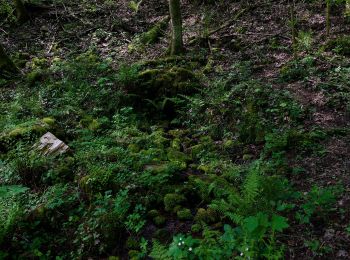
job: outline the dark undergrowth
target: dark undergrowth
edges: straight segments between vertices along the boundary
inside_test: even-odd
[[[350,106],[349,64],[345,37],[323,46],[310,46],[307,34],[299,34],[298,56],[286,51],[292,57],[277,69],[277,74],[268,81],[260,64],[268,68],[270,64],[265,57],[250,56],[237,42],[233,52],[239,48],[244,55],[234,61],[213,49],[211,53],[198,46],[182,57],[120,62],[110,57],[95,46],[63,55],[58,49],[48,57],[37,51],[36,56],[16,53],[14,60],[26,73],[24,77],[0,79],[0,259],[263,259],[306,258],[325,259],[348,258],[350,234],[348,165],[350,136],[348,125]],[[51,132],[69,146],[69,151],[60,155],[43,156],[33,146],[45,132]],[[129,51],[143,54],[148,46],[138,41],[145,32],[140,32]],[[270,51],[283,50],[284,46],[272,41],[265,47]],[[93,17],[102,6],[84,3]],[[68,23],[63,33],[69,31]],[[276,73],[274,65],[270,73]]]

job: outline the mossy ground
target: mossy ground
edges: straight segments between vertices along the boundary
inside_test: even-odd
[[[288,23],[288,8],[275,3],[257,5],[237,22],[213,35],[205,45],[189,46],[184,57],[166,57],[169,31],[158,21],[166,21],[167,3],[153,0],[141,5],[137,13],[123,2],[102,1],[63,1],[31,13],[35,19],[17,28],[9,15],[4,26],[7,36],[1,37],[18,67],[26,74],[22,77],[0,79],[0,244],[0,258],[39,258],[76,259],[80,258],[137,259],[190,259],[271,258],[323,259],[348,258],[350,253],[349,185],[350,137],[349,125],[350,103],[348,38],[336,33],[346,22],[334,18],[332,40],[325,39],[323,25],[319,17],[320,3],[297,3],[300,31],[312,28],[312,38],[300,32],[296,56],[291,47]],[[232,16],[232,12],[244,8],[244,3],[196,2],[183,4],[185,43],[199,32],[214,29]],[[59,156],[44,157],[31,149],[45,131],[50,131],[72,148],[69,153]],[[130,43],[148,36],[142,47],[130,50]]]

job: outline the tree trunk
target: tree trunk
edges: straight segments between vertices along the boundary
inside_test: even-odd
[[[171,52],[170,50],[171,55],[177,55],[183,53],[184,49],[183,47],[182,26],[182,21],[180,5],[180,0],[169,0],[169,9],[170,13],[172,30],[171,45]]]
[[[326,0],[326,32],[327,38],[330,34],[331,25],[330,14],[331,7],[331,3],[330,1],[332,0]]]
[[[18,69],[9,57],[5,52],[5,51],[1,44],[0,45],[0,74],[2,70],[3,71],[6,71],[15,73],[19,73],[19,71]]]
[[[292,43],[292,47],[294,55],[296,52],[296,48],[297,42],[296,37],[297,39],[297,32],[296,27],[297,21],[295,11],[295,0],[293,0],[290,9],[291,21],[291,25]]]
[[[29,20],[29,15],[22,1],[23,0],[14,0],[17,16],[17,20],[19,23],[23,23]]]

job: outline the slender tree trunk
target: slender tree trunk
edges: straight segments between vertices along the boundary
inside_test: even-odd
[[[326,32],[327,38],[330,34],[331,25],[330,14],[331,4],[331,0],[326,0]]]
[[[9,57],[5,52],[5,51],[1,44],[0,45],[0,72],[2,71],[6,71],[15,73],[19,73],[19,71],[18,69]]]
[[[17,16],[17,20],[19,23],[23,23],[29,20],[29,15],[22,1],[23,0],[14,0]]]
[[[296,39],[297,35],[296,26],[297,20],[296,22],[295,7],[295,0],[293,0],[291,4],[290,10],[291,20],[291,25],[292,43],[292,47],[294,55],[296,56],[296,47],[297,43]]]
[[[170,50],[171,55],[177,55],[183,53],[184,49],[183,45],[182,26],[181,8],[180,4],[180,0],[169,0],[169,9],[170,13],[172,30],[171,45],[171,52]]]

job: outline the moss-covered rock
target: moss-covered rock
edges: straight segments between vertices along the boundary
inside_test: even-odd
[[[128,253],[129,259],[135,260],[139,259],[138,254],[139,256],[140,252],[136,250],[130,250]]]
[[[160,215],[159,211],[155,209],[148,211],[147,215],[149,216],[147,217],[153,218]]]
[[[138,76],[140,84],[141,84],[138,89],[136,89],[137,94],[143,95],[145,97],[153,100],[158,97],[173,97],[179,94],[190,94],[196,92],[196,87],[198,87],[198,81],[195,75],[190,71],[184,68],[178,67],[174,67],[169,69],[149,69],[142,72]]]
[[[197,211],[197,212],[194,219],[195,219],[195,221],[200,223],[203,222],[207,224],[214,223],[217,221],[218,217],[217,212],[210,208],[207,209],[201,208],[200,207]]]
[[[200,224],[196,223],[191,226],[191,230],[193,233],[197,233],[201,231],[202,230],[202,226]]]
[[[181,220],[191,220],[193,217],[190,209],[184,208],[186,209],[182,209],[178,211],[177,212],[177,217]]]
[[[198,158],[202,151],[205,151],[205,146],[202,144],[198,144],[196,145],[195,145],[191,147],[190,148],[192,157],[194,158]]]
[[[29,84],[29,85],[33,85],[34,83],[43,79],[46,74],[44,70],[40,69],[36,69],[30,72],[26,75],[26,79]]]
[[[169,211],[173,211],[176,206],[180,205],[186,201],[186,198],[182,195],[181,195],[174,193],[168,193],[170,194],[166,194],[164,198],[164,202],[165,210],[171,212]]]
[[[184,153],[174,149],[175,148],[168,148],[167,151],[167,159],[168,157],[169,161],[178,162],[182,162],[186,163],[189,159],[187,155]]]
[[[249,161],[253,159],[254,157],[254,155],[250,154],[244,154],[242,158],[244,161]]]
[[[92,131],[96,131],[96,130],[100,129],[101,125],[98,121],[98,120],[91,117],[92,116],[86,115],[88,116],[84,116],[80,121],[80,126],[84,128],[86,128]]]
[[[16,142],[20,140],[24,140],[33,142],[39,137],[44,134],[51,129],[51,126],[40,120],[36,120],[38,121],[34,121],[21,124],[5,132],[0,135],[0,148],[5,151],[12,146],[15,145]]]
[[[159,226],[163,226],[166,222],[166,218],[163,216],[159,216],[161,215],[157,216],[153,218],[153,223],[154,221],[155,225],[159,227]]]
[[[176,138],[172,140],[171,144],[171,148],[176,149],[174,150],[180,151],[181,147],[181,140],[180,138]]]
[[[127,148],[130,152],[134,153],[138,153],[140,151],[140,147],[136,144],[129,144]]]
[[[42,119],[42,123],[43,122],[48,125],[50,126],[54,126],[56,121],[54,118],[50,117],[46,117]]]

